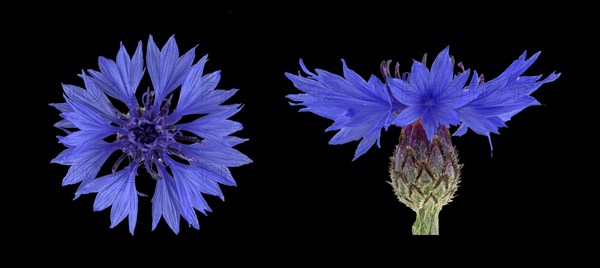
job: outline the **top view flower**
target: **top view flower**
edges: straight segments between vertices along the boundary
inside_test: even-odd
[[[175,233],[179,232],[180,215],[197,230],[199,225],[195,210],[205,213],[211,210],[201,193],[217,196],[224,199],[218,184],[234,186],[235,182],[228,168],[240,166],[252,162],[248,157],[232,147],[247,140],[229,135],[242,129],[242,124],[227,119],[241,110],[240,104],[222,104],[238,91],[215,89],[220,79],[220,70],[203,75],[207,55],[194,64],[195,54],[193,48],[181,57],[174,37],[170,38],[162,49],[158,48],[150,35],[147,46],[145,65],[141,40],[131,58],[122,44],[115,61],[99,57],[99,71],[89,70],[80,74],[85,88],[63,84],[65,103],[50,104],[61,112],[62,120],[54,125],[65,131],[66,135],[58,137],[60,143],[68,147],[51,162],[70,166],[62,185],[81,183],[74,195],[97,193],[93,208],[96,212],[111,206],[111,229],[128,216],[130,233],[134,233],[138,209],[138,196],[144,196],[136,190],[136,184],[137,176],[138,167],[142,166],[157,183],[152,198],[152,226],[154,230],[162,217]],[[112,173],[97,178],[104,163],[114,152],[120,157],[112,165]],[[136,95],[137,89],[147,69],[152,85],[145,90],[139,103]],[[111,99],[121,102],[127,107],[127,111],[120,111],[111,103]],[[181,120],[185,115],[203,115],[188,123]],[[174,100],[173,92],[180,87],[178,100]]]
[[[464,70],[462,63],[457,64],[462,70],[455,75],[455,61],[449,54],[449,48],[445,48],[435,59],[430,69],[426,65],[426,56],[422,62],[414,61],[410,73],[401,74],[397,64],[394,76],[391,75],[389,67],[391,61],[383,62],[381,67],[385,83],[373,75],[366,81],[356,73],[348,68],[343,60],[343,77],[318,69],[312,74],[300,60],[301,69],[309,76],[286,74],[296,87],[304,93],[288,95],[292,105],[306,106],[299,111],[312,112],[335,122],[325,131],[340,130],[328,143],[340,144],[361,139],[355,154],[354,160],[365,153],[375,142],[379,143],[381,129],[393,125],[401,127],[420,121],[428,139],[431,140],[439,126],[459,125],[454,135],[463,135],[469,129],[490,138],[490,133],[494,133],[516,114],[530,106],[540,104],[530,95],[543,84],[554,81],[561,75],[554,72],[541,81],[541,76],[521,76],[537,59],[539,52],[527,59],[525,53],[515,61],[499,76],[486,82],[476,71]]]

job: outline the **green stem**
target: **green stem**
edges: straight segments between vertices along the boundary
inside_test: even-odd
[[[439,215],[440,209],[434,206],[429,207],[425,206],[418,210],[416,220],[412,227],[412,231],[413,235],[439,235]]]

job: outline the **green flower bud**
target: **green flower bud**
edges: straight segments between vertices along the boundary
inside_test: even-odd
[[[418,214],[412,229],[414,235],[439,235],[439,225],[438,216],[443,206],[451,201],[460,181],[460,171],[463,165],[458,163],[457,151],[453,146],[448,128],[440,125],[431,143],[427,138],[421,122],[419,121],[410,125],[403,127],[399,142],[391,159],[390,169],[391,183],[395,193],[400,201]]]

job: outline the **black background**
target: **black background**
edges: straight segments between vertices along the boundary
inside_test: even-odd
[[[296,4],[289,6],[225,6],[218,8],[167,5],[149,10],[144,7],[129,9],[99,7],[49,12],[36,17],[36,26],[23,34],[21,48],[28,48],[35,57],[36,91],[46,93],[39,106],[46,117],[45,153],[42,160],[46,172],[36,177],[33,186],[36,194],[24,198],[32,200],[36,209],[29,212],[32,238],[39,242],[59,241],[72,245],[110,243],[114,244],[169,245],[173,242],[193,242],[195,246],[226,252],[240,250],[282,251],[307,244],[313,249],[391,247],[434,240],[463,241],[468,238],[479,242],[503,240],[516,244],[550,241],[566,236],[577,213],[573,209],[579,201],[569,197],[569,177],[577,177],[571,168],[577,159],[563,141],[572,139],[570,125],[575,119],[573,85],[577,81],[572,46],[578,36],[573,30],[585,26],[584,21],[565,18],[571,11],[566,8],[504,5],[459,7],[453,6],[393,6],[329,8]],[[135,235],[131,236],[125,223],[110,230],[109,210],[92,213],[93,195],[72,201],[76,186],[60,187],[68,167],[46,164],[63,149],[54,136],[62,133],[51,125],[59,119],[58,112],[43,103],[63,102],[60,83],[83,85],[77,75],[81,69],[97,69],[97,56],[115,57],[121,40],[131,53],[140,39],[145,45],[150,33],[160,47],[174,33],[182,53],[198,44],[196,55],[210,54],[207,71],[222,69],[221,89],[241,88],[229,103],[245,103],[244,109],[232,119],[244,123],[244,129],[236,134],[251,140],[236,147],[254,160],[254,164],[232,169],[238,187],[223,187],[226,202],[208,197],[213,212],[207,217],[198,213],[201,226],[200,232],[188,227],[182,219],[180,235],[174,235],[164,221],[151,232],[151,197],[140,197],[138,219]],[[355,162],[351,161],[358,142],[333,147],[327,143],[334,133],[323,133],[330,121],[288,105],[284,95],[298,92],[283,74],[299,70],[298,59],[302,58],[309,68],[319,68],[341,74],[341,57],[363,77],[373,74],[379,76],[379,61],[390,59],[399,61],[404,71],[408,71],[412,59],[421,59],[423,53],[429,53],[431,59],[448,44],[455,59],[490,78],[496,76],[524,51],[542,51],[541,58],[525,73],[530,75],[563,72],[557,81],[543,86],[533,95],[545,105],[528,109],[513,118],[499,136],[493,136],[494,154],[491,158],[487,138],[471,133],[453,140],[464,166],[461,185],[455,200],[444,208],[440,216],[440,238],[411,238],[411,227],[416,214],[397,201],[388,183],[388,161],[400,132],[398,127],[382,133],[381,148],[372,148]],[[153,180],[141,169],[138,189],[152,196]]]

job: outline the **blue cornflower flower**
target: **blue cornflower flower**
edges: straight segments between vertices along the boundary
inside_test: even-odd
[[[543,84],[556,80],[561,74],[553,73],[541,81],[541,76],[521,76],[539,56],[539,52],[527,60],[525,53],[496,78],[485,83],[475,70],[471,76],[471,70],[465,70],[461,62],[457,65],[463,70],[454,75],[454,61],[446,47],[435,59],[430,70],[426,66],[426,56],[422,62],[414,61],[410,73],[401,75],[397,63],[394,77],[390,74],[389,67],[390,61],[382,62],[381,68],[385,80],[385,84],[372,75],[367,83],[343,63],[344,78],[318,69],[316,75],[309,72],[300,60],[301,69],[310,76],[307,78],[286,73],[287,77],[305,94],[287,95],[294,103],[290,104],[307,106],[299,111],[309,111],[335,121],[333,125],[326,130],[340,130],[329,143],[339,144],[362,139],[355,154],[355,159],[366,152],[380,136],[380,130],[393,125],[401,127],[409,125],[420,120],[428,139],[432,140],[439,126],[461,125],[453,135],[463,135],[469,128],[482,135],[490,137],[490,133],[498,133],[498,128],[503,127],[510,118],[527,107],[540,104],[530,95]]]
[[[145,73],[141,40],[132,58],[122,44],[115,61],[100,57],[99,62],[100,71],[89,70],[80,74],[86,88],[63,84],[65,103],[50,104],[59,110],[63,119],[54,125],[66,132],[66,136],[58,136],[59,142],[68,147],[51,162],[70,166],[62,185],[81,183],[75,194],[75,198],[82,194],[97,193],[93,209],[99,211],[111,206],[111,229],[128,216],[130,233],[134,233],[138,209],[138,195],[144,195],[136,191],[137,168],[142,164],[157,184],[152,199],[153,231],[162,216],[175,233],[179,232],[180,214],[193,228],[200,229],[194,208],[205,214],[210,209],[201,193],[223,197],[218,183],[230,186],[236,185],[228,167],[235,167],[252,162],[248,157],[232,147],[247,140],[229,135],[242,129],[242,124],[227,119],[242,109],[239,104],[222,105],[238,90],[215,90],[220,78],[220,70],[203,75],[207,55],[194,64],[194,48],[180,57],[175,38],[171,37],[160,51],[150,35],[147,47],[146,65],[154,90],[147,89],[139,104],[135,94],[138,86]],[[112,167],[112,174],[96,178],[105,161],[116,151],[121,155]],[[107,95],[125,104],[129,110],[125,114],[114,107]],[[196,114],[205,115],[189,123],[180,122],[183,116]],[[174,90],[181,87],[176,108],[171,107]]]
[[[536,53],[530,58],[526,60],[526,52],[521,55],[519,59],[515,61],[498,77],[487,82],[474,71],[469,84],[465,87],[471,71],[466,69],[454,76],[454,63],[449,53],[449,48],[445,48],[435,59],[430,70],[425,66],[425,62],[414,61],[410,74],[404,80],[400,77],[393,78],[388,75],[387,82],[395,99],[408,107],[401,112],[393,123],[398,126],[404,126],[421,119],[428,138],[432,139],[439,125],[461,125],[454,135],[463,135],[469,128],[480,134],[490,138],[490,133],[498,134],[498,128],[507,126],[504,123],[517,113],[530,106],[540,104],[530,95],[543,84],[556,80],[561,75],[554,73],[540,81],[541,76],[521,76],[535,61],[540,53]]]

